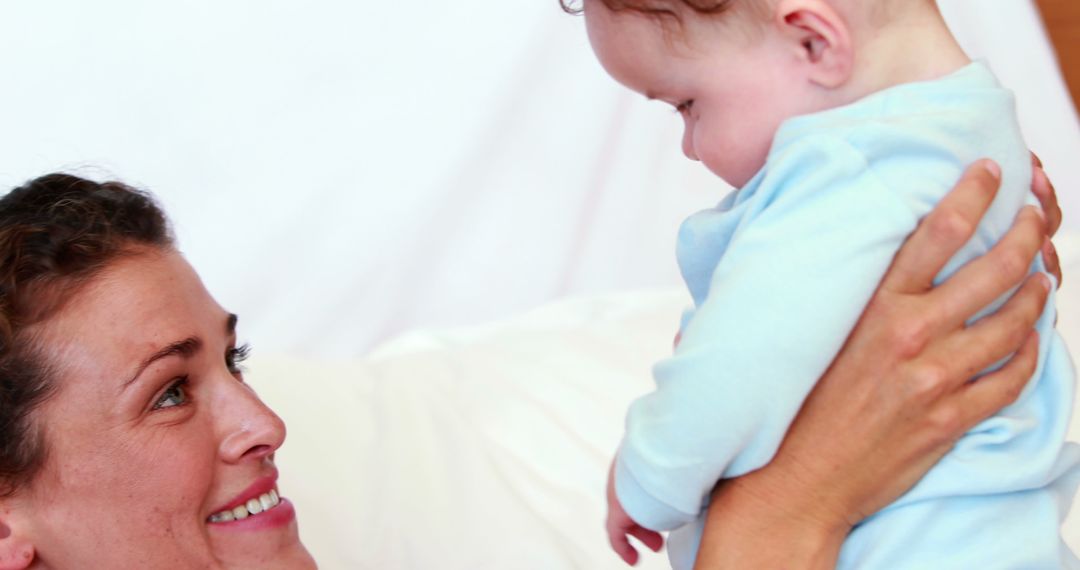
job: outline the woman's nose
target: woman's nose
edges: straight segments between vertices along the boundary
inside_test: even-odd
[[[220,405],[216,412],[222,435],[220,452],[225,461],[235,463],[251,460],[259,460],[273,454],[282,444],[286,436],[286,430],[284,422],[262,402],[249,386],[231,377],[225,380],[232,382],[223,386],[223,396],[219,399]]]

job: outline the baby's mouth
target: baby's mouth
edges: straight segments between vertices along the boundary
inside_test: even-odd
[[[268,492],[252,498],[245,503],[236,507],[213,514],[208,518],[208,522],[214,524],[219,524],[242,520],[259,515],[277,507],[281,502],[276,488]]]

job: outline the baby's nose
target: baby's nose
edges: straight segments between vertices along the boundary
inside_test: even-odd
[[[682,149],[685,156],[689,159],[695,161],[700,161],[695,151],[692,136],[688,130],[686,136],[685,134],[682,143]]]
[[[694,148],[694,130],[691,118],[685,113],[683,114],[684,124],[684,131],[682,141],[682,149],[685,156],[689,159],[695,161],[699,160]]]

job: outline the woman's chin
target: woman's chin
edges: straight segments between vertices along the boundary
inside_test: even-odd
[[[318,568],[315,561],[300,541],[297,539],[287,544],[267,544],[229,545],[228,552],[223,552],[221,548],[214,548],[218,553],[216,557],[220,563],[222,568],[232,570],[305,570]]]

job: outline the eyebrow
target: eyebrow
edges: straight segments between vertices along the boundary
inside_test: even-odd
[[[121,391],[125,390],[137,380],[151,365],[160,360],[174,356],[179,356],[186,359],[191,357],[199,351],[203,344],[202,340],[196,337],[189,337],[170,344],[157,351],[139,364],[135,372],[121,387]],[[234,335],[239,317],[231,312],[226,319],[225,331],[228,336]]]

